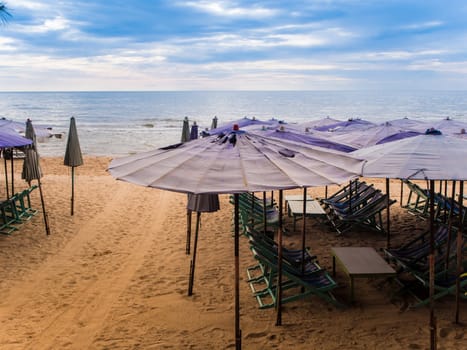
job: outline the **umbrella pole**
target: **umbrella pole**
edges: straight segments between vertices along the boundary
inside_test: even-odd
[[[6,195],[7,195],[6,199],[9,199],[10,197],[9,192],[8,175],[7,159],[5,157],[5,152],[3,152],[4,160],[5,173],[6,191]]]
[[[196,259],[197,247],[198,238],[200,222],[200,217],[201,213],[197,211],[196,227],[195,232],[194,243],[193,252],[193,256],[190,265],[189,288],[188,286],[188,296],[191,296],[193,293],[194,276]]]
[[[267,236],[267,218],[266,201],[266,193],[267,192],[263,191],[263,219],[264,231],[264,235]]]
[[[429,290],[430,312],[430,322],[429,326],[430,330],[430,350],[436,350],[437,346],[436,329],[436,318],[434,312],[434,263],[435,259],[434,238],[434,200],[435,184],[434,180],[430,180],[430,245],[429,268]]]
[[[456,305],[455,322],[459,325],[460,313],[460,276],[462,273],[462,254],[463,232],[463,204],[464,186],[463,181],[460,181],[459,198],[459,206],[460,210],[459,214],[460,218],[459,217],[460,222],[459,227],[457,234],[457,269],[456,290]]]
[[[192,217],[192,211],[188,209],[187,210],[187,227],[186,246],[186,255],[190,255],[191,239],[191,235]]]
[[[44,223],[46,231],[46,234],[49,235],[50,233],[49,225],[48,223],[48,219],[45,207],[45,203],[42,190],[41,183],[40,179],[38,179],[38,184],[40,195],[41,203],[43,211]]]
[[[282,241],[283,237],[282,224],[282,217],[283,195],[283,191],[279,189],[279,213],[278,246],[278,270],[276,294],[276,307],[277,311],[276,326],[281,326],[282,324],[282,265]]]
[[[13,196],[15,194],[14,187],[14,165],[13,154],[13,150],[11,150],[11,190],[12,188],[11,195]]]
[[[386,215],[387,213],[386,222],[386,229],[387,241],[386,248],[389,249],[390,245],[390,182],[389,178],[386,178],[386,182],[387,206]]]
[[[235,203],[234,212],[234,226],[235,230],[234,239],[234,247],[235,269],[235,342],[236,350],[240,350],[242,346],[241,344],[242,340],[242,336],[240,326],[240,301],[239,264],[239,194],[234,194],[234,205]]]
[[[400,205],[402,208],[403,204],[403,181],[401,178],[400,183]]]
[[[325,189],[325,199],[329,198],[328,197],[328,187],[326,184]]]
[[[305,217],[306,219],[307,199],[307,189],[308,188],[304,187],[303,192],[303,213],[302,234],[302,274],[304,274],[305,270],[305,256],[306,236],[306,222]]]
[[[450,249],[450,247],[452,239],[452,230],[453,218],[454,210],[453,210],[455,203],[455,193],[456,181],[453,181],[452,188],[451,209],[449,213],[448,226],[448,234],[446,252],[445,268],[446,272],[447,273],[449,265]]]
[[[71,198],[71,216],[75,215],[74,214],[74,168],[72,165],[71,174],[72,187]]]

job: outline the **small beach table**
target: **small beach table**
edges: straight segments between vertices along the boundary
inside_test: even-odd
[[[373,247],[332,247],[331,252],[333,260],[333,277],[336,273],[336,261],[344,271],[350,277],[350,302],[353,303],[354,299],[354,279],[357,278],[392,277],[396,277],[396,272],[377,252]]]
[[[303,199],[301,200],[293,200],[287,201],[288,215],[293,218],[293,226],[294,232],[296,229],[296,221],[301,218],[303,219]],[[322,217],[326,215],[326,213],[318,201],[310,199],[311,200],[307,200],[307,203],[305,217]]]
[[[284,197],[285,211],[287,214],[288,206],[288,202],[291,201],[301,201],[299,202],[303,203],[303,195],[285,195]],[[311,196],[307,195],[307,202],[310,201],[314,200],[313,199]]]

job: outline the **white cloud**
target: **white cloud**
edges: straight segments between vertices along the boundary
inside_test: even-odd
[[[49,6],[48,4],[44,3],[44,1],[23,0],[14,0],[14,3],[10,5],[10,4],[7,3],[8,7],[15,8],[22,8],[32,10],[42,10],[50,7]]]
[[[16,51],[18,42],[16,39],[12,38],[4,37],[0,37],[0,52],[3,51]]]
[[[199,1],[190,1],[180,2],[179,5],[193,8],[198,10],[204,12],[219,16],[232,17],[238,17],[261,18],[275,16],[278,12],[278,10],[255,6],[251,7],[241,7],[237,5],[231,1],[212,1],[203,0]]]
[[[429,22],[416,23],[403,26],[400,27],[400,29],[407,30],[420,30],[433,28],[442,26],[444,23],[441,21],[427,21]]]
[[[467,61],[461,61],[445,62],[439,59],[432,59],[430,60],[423,60],[415,62],[411,64],[406,68],[409,70],[413,70],[418,71],[422,70],[440,72],[460,74],[464,75],[467,74]]]
[[[42,21],[42,23],[34,25],[15,25],[13,29],[18,32],[27,33],[44,33],[52,31],[62,31],[66,29],[70,28],[70,21],[65,18],[61,16],[57,16],[51,19],[46,19]]]

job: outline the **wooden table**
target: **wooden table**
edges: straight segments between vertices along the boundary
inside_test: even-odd
[[[293,228],[295,232],[296,226],[296,222],[299,217],[303,218],[303,200],[292,200],[287,202],[288,210],[288,215],[293,217]],[[321,217],[326,215],[326,213],[318,201],[312,200],[307,200],[306,210],[305,217]]]
[[[350,301],[354,302],[354,278],[361,278],[384,277],[392,277],[396,276],[396,272],[377,252],[373,247],[332,247],[331,252],[333,259],[333,274],[335,277],[336,269],[336,261],[343,269],[350,279]]]

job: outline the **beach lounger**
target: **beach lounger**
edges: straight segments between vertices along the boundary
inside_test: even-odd
[[[342,234],[347,231],[355,227],[362,227],[384,233],[382,213],[388,206],[388,195],[378,192],[364,204],[351,213],[345,213],[337,211],[333,211],[335,215],[332,219],[332,223],[338,234]],[[395,204],[396,200],[389,200],[389,205]]]
[[[10,199],[0,202],[0,233],[8,235],[15,231],[19,228],[13,225],[20,223],[21,221],[17,213],[15,204],[13,200]]]
[[[284,294],[282,299],[282,303],[291,302],[311,295],[315,295],[336,306],[343,306],[336,299],[331,291],[338,285],[324,269],[311,273],[302,274],[301,269],[287,263],[283,261],[282,268],[282,273],[285,279],[283,283],[284,290]],[[276,295],[276,286],[275,281],[270,281],[261,293],[256,293],[255,296],[261,308],[266,308],[275,307],[277,302]],[[262,264],[267,267],[272,274],[277,274],[277,260],[270,256],[265,255],[259,250],[253,247],[251,249],[255,258]]]
[[[403,268],[407,266],[415,266],[421,263],[426,264],[431,248],[429,237],[430,232],[424,232],[424,233],[407,243],[397,248],[391,248],[387,249],[383,248],[384,253],[388,261],[396,263],[399,267]],[[440,225],[434,235],[434,248],[440,250],[444,243],[445,245],[448,238],[448,226],[444,225]],[[451,234],[454,238],[455,233]]]

